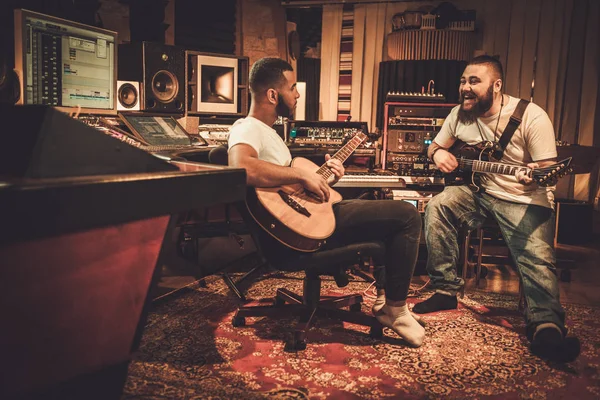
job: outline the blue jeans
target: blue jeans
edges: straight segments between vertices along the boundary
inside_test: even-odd
[[[428,253],[427,270],[435,290],[455,295],[464,284],[464,280],[457,276],[456,267],[459,257],[458,233],[464,229],[477,229],[488,217],[496,220],[519,273],[526,302],[525,317],[528,335],[531,340],[536,325],[550,321],[566,332],[564,325],[565,314],[560,302],[553,243],[555,223],[555,215],[552,209],[540,206],[520,204],[498,199],[486,193],[474,193],[466,186],[447,186],[443,192],[433,197],[426,207],[424,226]]]

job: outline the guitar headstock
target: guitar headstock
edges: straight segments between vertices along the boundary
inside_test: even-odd
[[[572,163],[572,156],[557,163],[547,167],[536,169],[532,172],[532,177],[538,185],[543,187],[552,186],[556,185],[558,179],[563,177],[567,174],[572,172],[571,161]]]

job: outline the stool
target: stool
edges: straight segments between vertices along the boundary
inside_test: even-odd
[[[486,231],[500,230],[497,222],[493,219],[487,218],[481,226],[475,229],[470,229],[466,230],[463,241],[462,252],[461,256],[462,260],[462,277],[463,281],[466,281],[467,275],[467,269],[472,266],[475,272],[475,286],[478,287],[481,279],[482,270],[482,266],[484,235]],[[468,251],[472,249],[471,244],[472,233],[476,231],[477,244],[475,248],[475,253],[476,261],[471,263]],[[519,311],[523,311],[525,306],[525,300],[520,275],[519,277],[519,302],[518,307]],[[465,291],[465,286],[464,284],[459,293],[460,297],[464,299]],[[510,257],[510,250],[509,255],[510,264],[514,265]]]

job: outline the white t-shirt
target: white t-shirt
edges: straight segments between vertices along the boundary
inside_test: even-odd
[[[282,166],[289,166],[292,159],[291,154],[287,146],[283,140],[272,127],[253,117],[248,117],[237,120],[233,125],[229,132],[228,145],[229,151],[236,145],[241,143],[249,145],[256,150],[259,159],[265,161]]]
[[[553,126],[546,112],[536,104],[530,102],[525,111],[520,126],[515,132],[505,150],[501,163],[524,165],[528,163],[546,159],[555,158],[557,154]],[[499,140],[508,123],[510,118],[519,102],[518,98],[507,96],[508,100],[499,113],[485,118],[478,118],[475,124],[465,125],[457,122],[459,106],[454,107],[445,121],[440,131],[434,140],[437,144],[445,148],[449,148],[457,138],[471,145],[478,143],[483,140],[494,141],[494,131],[498,125],[495,141]],[[526,186],[519,183],[514,176],[495,174],[481,174],[481,182],[487,193],[497,198],[524,204],[534,204],[554,208],[554,187],[541,187],[534,183]]]

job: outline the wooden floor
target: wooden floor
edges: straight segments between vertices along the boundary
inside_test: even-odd
[[[600,306],[600,235],[596,235],[588,243],[577,245],[558,244],[556,248],[558,273],[564,270],[570,271],[570,282],[559,281],[561,302],[575,303],[587,305]],[[479,290],[518,295],[519,291],[519,280],[516,271],[511,267],[507,265],[494,266],[488,265],[488,274],[486,278],[481,280],[478,286],[475,286],[475,279],[471,278],[466,280],[466,290]],[[426,275],[413,277],[413,288],[422,286],[429,280]]]

